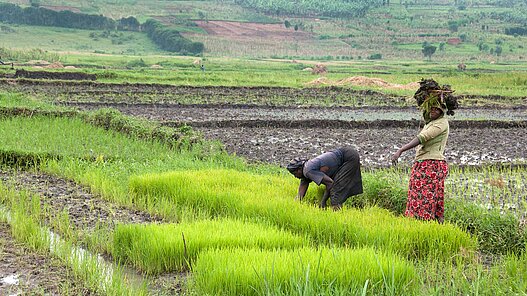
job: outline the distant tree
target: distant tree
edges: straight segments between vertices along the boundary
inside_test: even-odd
[[[436,51],[437,47],[432,45],[425,45],[427,46],[423,46],[422,51],[423,55],[429,59],[430,61],[432,56]]]
[[[481,51],[487,51],[489,49],[489,45],[485,43],[485,42],[481,40],[482,41],[479,41],[477,45],[480,52]]]
[[[453,21],[451,20],[449,21],[448,22],[448,29],[452,32],[456,32],[458,31],[459,25],[457,21]]]
[[[290,28],[291,27],[291,23],[287,20],[285,20],[284,23],[285,28]]]
[[[494,53],[497,55],[495,56],[501,56],[503,50],[501,46],[496,46],[495,51],[494,49]]]
[[[445,42],[440,42],[439,45],[439,49],[440,51],[444,51],[445,49]]]
[[[30,0],[30,4],[32,7],[36,7],[36,8],[40,7],[40,0]]]
[[[296,31],[298,31],[299,27],[298,24],[295,24],[294,29]]]
[[[119,19],[117,22],[117,26],[118,30],[137,31],[139,31],[140,27],[140,23],[139,22],[135,17],[131,16],[130,17],[124,18]]]

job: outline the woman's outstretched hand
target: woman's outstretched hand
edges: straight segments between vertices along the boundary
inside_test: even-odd
[[[391,161],[392,165],[396,165],[398,164],[398,160],[401,154],[401,151],[399,150],[391,157]]]

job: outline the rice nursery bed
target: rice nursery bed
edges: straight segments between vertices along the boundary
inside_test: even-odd
[[[446,186],[448,199],[462,202],[463,207],[453,203],[446,208],[460,217],[450,217],[447,224],[426,223],[398,216],[404,203],[411,154],[404,156],[401,167],[386,169],[385,164],[395,147],[408,141],[418,130],[418,121],[397,120],[388,127],[382,127],[383,118],[417,116],[409,107],[392,110],[375,108],[331,110],[333,117],[326,126],[310,126],[323,118],[316,109],[233,107],[146,105],[113,105],[127,114],[166,124],[192,124],[208,138],[223,141],[227,151],[245,157],[250,164],[204,146],[187,150],[150,140],[138,140],[130,130],[107,131],[75,118],[22,117],[0,119],[4,140],[0,145],[3,161],[22,156],[37,161],[30,167],[40,169],[41,173],[2,173],[2,180],[15,179],[19,190],[28,187],[50,201],[49,209],[56,214],[65,204],[68,210],[48,218],[58,226],[74,225],[76,229],[96,229],[99,224],[109,225],[110,234],[82,241],[92,249],[110,254],[106,259],[132,266],[146,278],[163,279],[159,285],[173,285],[166,294],[192,293],[217,295],[222,287],[225,295],[298,295],[302,294],[427,295],[524,293],[527,288],[524,221],[526,211],[524,131],[525,109],[489,109],[484,107],[477,112],[460,112],[459,121],[478,121],[480,114],[497,120],[512,110],[505,122],[514,123],[497,127],[479,122],[456,128],[454,119],[447,157],[452,166]],[[354,200],[349,200],[343,212],[323,211],[313,206],[320,195],[320,188],[311,187],[304,203],[293,201],[299,182],[278,166],[299,155],[311,156],[344,144],[356,147],[361,155],[366,193]],[[378,123],[354,128],[333,127],[336,121],[350,122],[361,116],[367,122]],[[96,101],[103,101],[112,90],[124,99],[136,95],[120,93],[130,86],[120,86],[103,94]],[[73,94],[75,84],[58,85],[57,98],[63,98],[64,89]],[[291,120],[283,126],[285,116],[309,118],[306,124]],[[157,93],[169,93],[173,88],[151,91],[153,100],[162,99]],[[493,232],[497,229],[511,230],[501,233],[519,242],[515,244]],[[250,120],[264,118],[263,125],[249,127]],[[77,183],[101,197],[93,199]],[[78,105],[89,110],[103,106],[98,104]],[[269,97],[268,88],[261,93],[253,89],[246,91]],[[197,124],[208,119],[218,126]],[[274,116],[276,120],[265,126],[265,119]],[[463,208],[465,204],[476,205],[477,210]],[[85,89],[80,89],[81,96],[89,98]],[[153,287],[152,294],[160,294],[161,289]],[[55,84],[43,93],[49,96]],[[262,240],[253,241],[256,234],[262,235]],[[227,127],[221,124],[231,121],[233,126]],[[177,273],[189,270],[190,276]],[[255,165],[269,162],[275,166]],[[116,227],[112,219],[122,222]],[[215,88],[200,89],[215,92]]]

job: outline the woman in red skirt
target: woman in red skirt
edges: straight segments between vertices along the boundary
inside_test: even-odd
[[[402,153],[417,146],[416,156],[412,167],[409,185],[408,197],[405,216],[414,217],[424,220],[435,220],[442,224],[444,220],[444,181],[448,174],[448,166],[445,160],[444,154],[449,132],[449,125],[445,115],[454,115],[453,110],[458,106],[456,98],[452,96],[449,86],[440,87],[435,80],[421,80],[419,89],[414,96],[421,110],[426,124],[416,137],[397,151],[392,157],[392,162],[396,163]]]

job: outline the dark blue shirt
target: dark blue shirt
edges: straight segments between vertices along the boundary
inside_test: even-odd
[[[329,152],[324,153],[314,158],[307,161],[304,165],[303,171],[304,179],[302,179],[302,182],[308,182],[314,181],[318,185],[320,185],[325,174],[332,179],[338,170],[343,163],[343,154],[340,149],[336,149]],[[326,165],[330,169],[325,173],[319,170]]]

